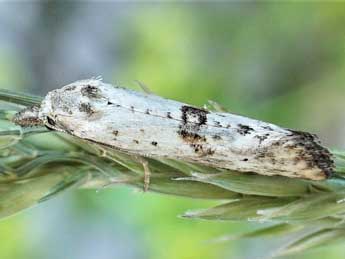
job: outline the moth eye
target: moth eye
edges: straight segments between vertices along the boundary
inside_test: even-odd
[[[47,120],[48,124],[52,125],[50,126],[54,126],[57,124],[55,122],[51,117],[47,116]]]

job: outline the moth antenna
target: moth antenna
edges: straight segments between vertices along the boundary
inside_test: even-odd
[[[97,75],[99,76],[91,77],[91,80],[96,80],[103,81],[103,77],[101,75]]]
[[[138,80],[134,80],[134,82],[138,84],[141,89],[147,94],[154,95],[153,91],[151,91],[149,87],[143,83]]]
[[[212,108],[216,111],[219,112],[229,112],[229,110],[225,108],[225,107],[218,103],[214,101],[210,100],[208,100],[208,103],[211,107]]]

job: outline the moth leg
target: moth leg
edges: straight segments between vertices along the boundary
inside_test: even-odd
[[[148,161],[143,158],[140,158],[140,162],[142,163],[144,170],[144,192],[147,192],[149,188],[151,172],[150,173],[149,165]]]

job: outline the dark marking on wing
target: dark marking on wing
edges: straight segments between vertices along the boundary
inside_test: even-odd
[[[196,133],[185,130],[181,130],[178,132],[181,137],[187,142],[193,142],[200,141],[205,142],[206,140],[205,136],[202,136]]]
[[[194,149],[194,152],[201,156],[205,156],[212,155],[216,152],[210,148],[206,148],[204,145],[195,143],[193,143],[189,145]]]
[[[95,112],[90,103],[81,103],[79,107],[79,111],[84,112],[90,116],[95,113]]]
[[[262,128],[266,130],[273,131],[275,131],[271,128],[273,127],[267,126],[263,126]]]
[[[221,140],[222,139],[220,135],[213,135],[212,139],[213,138],[215,140]]]
[[[63,89],[66,91],[72,91],[76,89],[76,86],[74,85],[70,85],[72,86],[67,86]]]
[[[261,135],[256,135],[255,138],[259,139],[259,144],[260,144],[269,137],[270,134],[268,133]]]
[[[187,106],[182,106],[181,109],[182,114],[181,117],[182,122],[179,128],[178,134],[184,141],[190,145],[194,152],[201,156],[205,156],[214,154],[214,150],[213,150],[207,146],[207,141],[206,137],[201,134],[200,130],[207,122],[207,115],[209,112],[205,110],[193,107]]]
[[[299,156],[295,159],[299,160],[298,159],[306,161],[308,166],[312,168],[316,166],[324,172],[326,178],[331,177],[335,167],[334,162],[332,158],[332,154],[330,153],[328,149],[320,145],[320,141],[316,135],[306,132],[298,131],[294,130],[290,130],[291,132],[290,136],[293,137],[294,144],[286,146],[288,148],[300,148]]]
[[[248,125],[238,124],[238,133],[244,136],[248,134],[249,134],[255,130],[249,126]]]
[[[184,125],[185,124],[191,123],[195,124],[200,127],[201,126],[206,124],[207,122],[207,115],[209,112],[205,110],[202,109],[189,106],[182,106],[181,108],[182,114],[181,118]]]
[[[98,98],[102,98],[101,92],[100,91],[97,87],[89,85],[86,86],[81,89],[81,91],[82,95],[87,97],[96,99]]]
[[[214,121],[216,127],[222,127],[221,123],[218,121]]]

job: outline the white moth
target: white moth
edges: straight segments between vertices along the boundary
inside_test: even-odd
[[[316,136],[311,134],[287,129],[271,124],[228,113],[212,112],[175,101],[165,99],[155,95],[136,92],[128,89],[113,86],[96,79],[90,79],[76,82],[48,93],[39,107],[32,107],[17,114],[15,121],[22,125],[32,125],[36,123],[42,123],[49,128],[67,133],[86,140],[109,146],[132,154],[157,158],[166,158],[198,163],[213,167],[229,169],[244,172],[252,172],[264,175],[277,175],[315,180],[321,180],[330,176],[334,168],[334,164],[329,151],[320,145]]]

